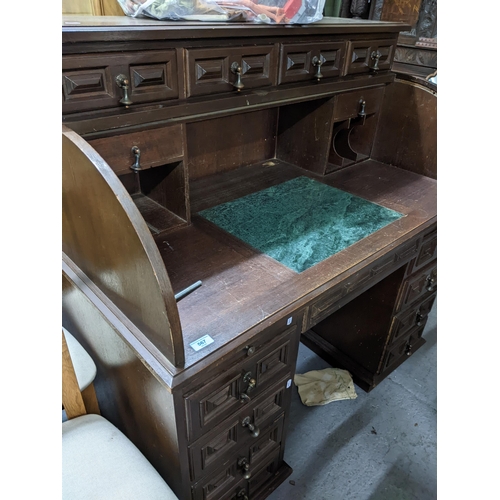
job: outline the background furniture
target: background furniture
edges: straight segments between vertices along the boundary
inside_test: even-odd
[[[307,26],[166,23],[126,18],[69,18],[63,28],[63,322],[94,358],[98,371],[95,384],[103,415],[126,434],[145,455],[181,499],[264,499],[292,472],[283,460],[291,390],[299,339],[336,366],[347,368],[360,386],[370,391],[423,344],[422,331],[436,294],[436,228],[435,107],[435,91],[417,82],[398,78],[390,71],[399,31],[409,26],[398,23],[328,20]],[[404,214],[402,218],[299,274],[238,240],[198,215],[200,211],[303,175]],[[203,285],[177,303],[173,295],[200,279]]]

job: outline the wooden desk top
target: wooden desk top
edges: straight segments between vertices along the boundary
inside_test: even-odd
[[[155,237],[175,293],[201,279],[204,285],[178,303],[185,347],[186,371],[204,358],[217,351],[221,355],[233,347],[235,338],[241,344],[242,336],[256,325],[265,328],[281,317],[302,306],[328,289],[352,275],[436,220],[436,181],[432,179],[370,160],[322,178],[289,164],[275,160],[276,166],[256,165],[208,177],[193,183],[191,194],[193,213],[215,203],[210,192],[219,192],[217,204],[230,200],[301,175],[307,175],[320,181],[405,214],[402,218],[316,265],[298,274],[265,255],[261,254],[197,216],[193,217],[193,226]],[[188,344],[207,334],[214,338],[214,343],[196,353]]]

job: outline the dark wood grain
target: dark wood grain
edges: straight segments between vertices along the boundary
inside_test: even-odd
[[[246,113],[212,120],[187,124],[187,143],[189,176],[191,181],[215,173],[231,170],[263,160],[274,157],[277,116],[277,109],[270,109],[250,113]]]
[[[387,88],[383,106],[380,116],[377,134],[372,155],[374,159],[395,165],[410,171],[436,179],[437,175],[437,93],[427,86],[407,79],[398,79],[395,83]]]
[[[76,134],[63,126],[62,142],[63,146],[63,250],[98,286],[102,288],[166,355],[176,365],[182,365],[184,361],[183,341],[178,314],[170,283],[156,246],[143,219],[126,190],[112,170],[93,148]]]

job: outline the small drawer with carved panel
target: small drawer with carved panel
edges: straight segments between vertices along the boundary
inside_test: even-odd
[[[230,418],[204,436],[199,439],[189,447],[190,473],[192,481],[198,481],[205,477],[213,477],[222,465],[226,466],[236,463],[236,467],[233,474],[236,479],[249,479],[254,471],[259,468],[270,453],[279,448],[282,440],[284,421],[284,413],[289,407],[291,396],[291,376],[283,379],[257,401],[253,406],[241,411],[234,419]]]
[[[379,87],[375,88],[370,88],[352,92],[343,93],[335,97],[334,110],[334,121],[338,121],[365,116],[378,112],[382,103],[385,87]]]
[[[432,261],[436,259],[437,255],[437,229],[435,228],[429,233],[424,236],[418,256],[413,265],[412,272],[417,270],[423,267]]]
[[[134,105],[179,98],[179,91],[176,52],[172,50],[151,50],[147,51],[76,55],[63,56],[62,63],[62,108],[63,114],[117,107],[129,107]]]
[[[234,460],[212,475],[199,482],[192,487],[192,496],[193,500],[248,500],[248,481],[245,479],[241,479],[241,475],[237,464],[237,460]]]
[[[389,345],[396,343],[413,327],[425,326],[428,315],[436,298],[436,294],[433,294],[422,302],[411,307],[407,310],[394,316],[391,327]]]
[[[374,73],[384,70],[390,70],[395,52],[396,40],[369,40],[367,41],[355,41],[349,42],[346,59],[346,69],[345,74],[351,74],[371,72]]]
[[[281,84],[304,81],[318,82],[333,77],[337,77],[341,75],[344,59],[346,47],[345,42],[334,42],[330,43],[317,43],[285,44],[281,45],[279,83]]]
[[[150,130],[130,133],[104,138],[89,140],[89,144],[102,156],[117,175],[127,174],[132,172],[161,166],[182,160],[184,155],[183,132],[183,125],[179,124]]]
[[[276,45],[265,45],[261,46],[221,48],[188,49],[186,53],[187,67],[187,91],[188,97],[228,92],[238,92],[242,90],[274,85],[276,84],[278,54]]]
[[[427,295],[433,293],[437,290],[437,265],[435,261],[432,264],[418,271],[404,281],[402,286],[400,295],[396,307],[396,311],[401,311],[418,300],[423,298]]]
[[[225,364],[224,372],[215,378],[193,389],[185,395],[185,403],[189,440],[193,441],[213,428],[222,421],[238,411],[242,412],[246,406],[250,405],[280,377],[293,373],[298,349],[300,331],[297,322],[280,331],[275,329],[269,330],[260,335],[246,346],[235,352]],[[303,316],[297,315],[295,321],[301,321]]]
[[[425,340],[421,337],[426,324],[421,324],[420,326],[416,326],[400,338],[399,342],[397,342],[390,347],[385,354],[382,361],[379,373],[390,371],[394,369],[425,343]]]

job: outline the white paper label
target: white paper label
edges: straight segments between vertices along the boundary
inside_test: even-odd
[[[290,325],[292,322],[293,318],[291,316],[289,319],[288,317],[287,324],[288,325]]]
[[[287,382],[286,388],[288,388],[286,389],[290,388],[291,384],[292,384],[292,380],[290,378]]]
[[[208,335],[206,335],[189,344],[195,351],[198,351],[214,342],[214,340]]]

